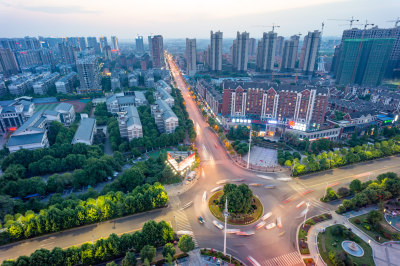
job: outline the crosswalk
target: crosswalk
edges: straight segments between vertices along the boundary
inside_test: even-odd
[[[175,231],[188,231],[193,232],[192,228],[190,224],[186,214],[182,208],[181,207],[183,206],[177,196],[170,198],[170,204],[172,204],[174,208],[174,213],[173,211],[174,219],[173,224],[172,224]],[[193,241],[195,242],[195,246],[198,247],[198,243],[193,233],[192,235]]]
[[[268,266],[291,266],[304,265],[300,256],[297,252],[293,252],[291,253],[290,253],[273,258],[263,261],[262,261],[261,265]]]

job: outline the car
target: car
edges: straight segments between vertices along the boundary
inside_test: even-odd
[[[241,231],[238,229],[226,229],[226,233],[231,234],[236,234]]]
[[[262,186],[262,184],[256,183],[250,183],[249,186],[256,186],[254,187]]]
[[[261,222],[255,225],[256,229],[260,229],[261,228],[265,225],[266,225],[266,222],[265,221],[261,221]]]
[[[261,217],[261,220],[265,221],[267,219],[272,216],[272,212],[269,212],[267,213]]]
[[[264,188],[268,189],[272,189],[276,188],[276,185],[265,185]]]
[[[248,236],[256,234],[254,233],[256,232],[251,230],[249,231],[241,231],[236,234],[242,236]]]
[[[211,190],[212,193],[216,192],[223,189],[223,187],[221,186],[219,186]]]
[[[217,181],[216,185],[217,183],[218,185],[227,183],[228,180],[224,179],[223,180]]]
[[[271,223],[267,225],[266,225],[265,229],[268,229],[266,230],[272,229],[276,227],[276,224],[275,223]]]
[[[199,215],[198,220],[200,224],[204,224],[204,219],[200,216]]]
[[[224,226],[220,223],[218,221],[214,220],[213,223],[215,226],[222,230],[224,229]]]
[[[281,217],[277,217],[276,222],[278,228],[282,228],[282,226]]]

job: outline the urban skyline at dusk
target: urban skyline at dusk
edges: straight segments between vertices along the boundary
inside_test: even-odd
[[[367,18],[369,22],[384,28],[392,27],[394,23],[386,22],[397,18],[400,7],[400,2],[394,0],[374,1],[350,0],[328,0],[324,1],[318,0],[296,1],[292,0],[282,1],[262,1],[257,0],[247,1],[245,5],[242,1],[214,1],[208,0],[200,2],[175,0],[171,1],[150,1],[144,2],[119,0],[115,1],[51,1],[47,0],[35,1],[35,5],[25,0],[0,0],[0,25],[12,25],[12,27],[2,27],[1,32],[1,37],[40,36],[84,36],[117,35],[122,40],[131,39],[138,34],[144,35],[161,34],[166,38],[208,38],[210,30],[221,30],[225,34],[224,38],[234,38],[237,30],[250,32],[251,37],[259,37],[264,32],[271,30],[270,26],[274,23],[280,27],[275,30],[282,36],[289,36],[321,28],[321,23],[325,22],[324,36],[340,36],[342,30],[348,28],[346,21],[332,21],[328,19],[347,19],[353,16],[360,20],[353,25],[360,28]]]

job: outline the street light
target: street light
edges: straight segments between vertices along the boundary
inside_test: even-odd
[[[227,203],[228,201],[226,197],[225,205],[224,214],[223,212],[225,219],[224,235],[224,256],[226,256],[226,232],[227,222],[227,218],[229,214],[227,208]]]
[[[308,200],[306,203],[306,211],[304,217],[303,228],[304,228],[306,220],[307,214],[309,210],[310,203]]]
[[[251,143],[252,131],[250,128],[249,137],[249,149],[248,153],[247,166],[247,170],[249,167],[250,155]]]

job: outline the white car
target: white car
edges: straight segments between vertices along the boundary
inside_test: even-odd
[[[227,183],[228,180],[224,179],[225,180],[221,180],[217,182],[218,185]]]
[[[267,230],[272,229],[276,227],[276,224],[275,223],[271,223],[265,226],[267,227],[265,227]]]
[[[261,220],[265,221],[267,219],[272,216],[272,212],[269,212],[267,213],[261,217]]]
[[[211,193],[213,193],[223,189],[223,187],[221,186],[219,186],[211,190]]]
[[[254,233],[256,232],[251,230],[249,231],[241,231],[236,234],[242,236],[248,236],[256,234]]]
[[[279,228],[283,228],[282,227],[281,217],[277,217],[276,224],[277,222],[277,227]]]
[[[261,228],[265,225],[266,225],[266,222],[264,221],[259,222],[261,223],[256,224],[255,228],[256,226],[256,229],[260,229]]]
[[[226,233],[231,234],[236,234],[241,231],[238,229],[226,229]]]
[[[255,187],[262,186],[262,184],[256,183],[250,183],[249,186],[254,186]]]
[[[264,188],[269,189],[273,189],[277,187],[274,185],[265,185]]]
[[[224,229],[224,226],[220,223],[218,221],[214,220],[213,223],[215,226],[222,230]]]

